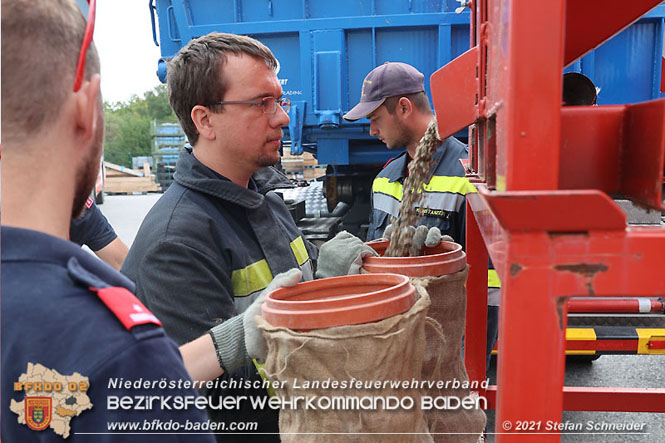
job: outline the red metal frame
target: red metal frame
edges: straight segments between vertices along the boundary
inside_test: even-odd
[[[433,96],[441,136],[447,136],[473,116],[475,121],[470,133],[472,175],[482,182],[476,185],[479,192],[467,196],[467,259],[471,265],[468,286],[466,365],[472,380],[485,379],[482,327],[474,331],[486,309],[485,263],[489,252],[502,283],[499,334],[498,388],[496,423],[523,421],[561,421],[562,409],[665,412],[665,389],[564,388],[564,375],[568,301],[570,297],[664,296],[665,230],[659,227],[627,228],[625,215],[607,194],[620,195],[648,208],[662,210],[665,156],[665,99],[624,106],[561,108],[562,67],[604,42],[661,1],[626,2],[622,0],[557,1],[537,2],[530,0],[477,0],[473,5],[471,43],[476,47],[431,77]],[[559,442],[559,434],[502,434],[498,427],[497,442],[518,441]],[[656,351],[665,346],[665,339],[654,338],[637,344]],[[446,117],[442,104],[459,111],[459,117]],[[470,53],[477,56],[477,65],[469,68]],[[470,78],[479,86],[475,92],[469,92]],[[491,398],[495,389],[486,391]]]

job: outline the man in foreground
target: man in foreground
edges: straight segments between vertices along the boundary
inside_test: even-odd
[[[94,45],[80,47],[85,35],[92,36],[95,10],[91,7],[89,28],[73,0],[2,1],[2,127],[3,133],[2,204],[2,440],[9,442],[77,441],[214,442],[210,434],[159,433],[168,424],[203,426],[208,421],[204,413],[194,406],[178,408],[169,401],[174,398],[198,399],[176,345],[166,337],[159,320],[132,294],[134,283],[68,240],[71,220],[80,214],[96,178],[101,153],[104,121],[100,89],[99,60]],[[183,350],[197,379],[204,380],[222,372],[213,346],[215,329],[189,344]],[[234,341],[219,346],[228,362],[247,360],[246,349],[257,350],[256,335],[245,337],[245,329],[253,329],[250,319],[235,320]],[[159,398],[157,406],[147,407],[136,398]],[[289,280],[293,284],[300,279],[299,271],[293,271]],[[251,312],[255,314],[261,305],[254,305]],[[168,407],[161,407],[161,399],[166,399]]]
[[[137,295],[163,322],[166,333],[179,344],[190,341],[215,325],[236,321],[231,318],[245,311],[277,274],[293,268],[300,268],[305,280],[313,279],[313,262],[317,252],[304,238],[293,221],[286,206],[279,196],[264,189],[265,173],[277,174],[268,167],[278,162],[283,126],[288,124],[289,100],[282,97],[282,89],[275,72],[277,61],[269,48],[252,38],[230,34],[213,33],[190,41],[169,63],[167,76],[170,102],[192,147],[183,149],[177,162],[174,182],[146,216],[121,271],[137,284]],[[240,410],[230,411],[208,409],[209,415],[214,421],[258,421],[258,432],[277,433],[278,412],[273,410],[253,410],[247,401]],[[249,361],[247,365],[234,372],[225,367],[224,380],[261,380],[256,366]],[[252,396],[267,395],[265,389],[210,389],[204,394],[216,396]],[[256,440],[279,441],[279,435],[253,435]],[[224,441],[242,440],[246,435],[221,435]],[[229,338],[227,333],[216,336],[219,341]]]

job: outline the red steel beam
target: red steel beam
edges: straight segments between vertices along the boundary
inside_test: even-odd
[[[641,0],[637,1],[613,0],[566,0],[564,63],[565,67],[592,50],[628,26],[640,17],[658,5],[663,0]]]
[[[638,350],[638,339],[632,340],[566,340],[565,346],[567,351],[604,351],[623,352],[632,354],[636,354]],[[661,342],[654,341],[655,344],[649,349],[661,349],[659,347]],[[496,355],[499,355],[497,346],[495,348],[496,352],[492,352]],[[566,355],[577,355],[571,352],[570,352]]]
[[[497,376],[498,386],[509,387],[500,391],[497,400],[496,423],[547,420],[560,421],[563,404],[562,386],[564,381],[565,353],[566,304],[552,297],[549,285],[549,269],[525,268],[519,275],[508,278],[501,278],[502,285],[499,330],[500,337]],[[558,437],[539,436],[524,436],[524,441],[557,441]],[[513,248],[509,244],[506,256],[507,262],[512,263]],[[504,436],[498,435],[497,442],[502,441]]]
[[[643,206],[659,210],[665,209],[662,191],[664,183],[665,167],[665,98],[631,105],[564,107],[561,112],[561,160],[559,174],[559,189],[594,189],[601,190],[609,194],[618,194]]]
[[[619,192],[621,186],[620,182],[621,174],[621,158],[625,106],[619,105],[609,106],[578,106],[562,107],[561,112],[561,164],[559,174],[559,189],[595,189],[614,194]]]
[[[551,147],[560,146],[560,109],[562,92],[561,71],[563,63],[563,52],[565,5],[563,1],[503,0],[487,2],[489,25],[487,30],[489,43],[486,67],[481,61],[481,75],[487,74],[488,85],[485,112],[490,124],[495,116],[496,127],[492,130],[487,130],[496,136],[496,190],[558,189],[560,156],[558,150]],[[478,112],[483,116],[482,96]],[[490,155],[487,161],[495,161]]]
[[[659,99],[628,106],[625,127],[624,125],[625,137],[622,159],[622,193],[635,202],[654,209],[665,210],[665,203],[663,199],[663,187],[665,183],[665,99]]]
[[[430,83],[434,106],[438,111],[436,115],[439,135],[443,139],[463,129],[473,123],[477,118],[478,87],[475,73],[478,59],[478,47],[473,47],[433,73],[430,78]]]
[[[469,266],[469,275],[466,286],[467,294],[466,317],[466,325],[464,341],[464,351],[465,364],[470,380],[483,381],[486,376],[486,342],[487,320],[487,267],[489,256],[473,214],[467,202],[466,248],[467,252],[467,262]]]
[[[631,299],[572,299],[568,300],[568,312],[581,313],[619,313],[662,312],[664,309],[664,303],[658,300],[639,298],[633,298]]]

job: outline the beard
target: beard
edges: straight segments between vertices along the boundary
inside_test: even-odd
[[[258,167],[262,168],[275,165],[279,160],[279,155],[276,160],[274,157],[264,154],[258,157],[256,162]]]
[[[84,210],[86,201],[95,185],[99,170],[103,143],[104,125],[102,110],[99,108],[95,134],[87,157],[81,163],[76,173],[76,182],[75,191],[71,215],[72,219],[78,218]]]
[[[256,159],[256,167],[262,168],[275,165],[279,161],[280,157],[280,150],[279,149],[272,153],[261,153]],[[273,138],[269,138],[265,141],[267,142]],[[282,134],[280,138],[284,135]],[[281,147],[281,142],[280,145]]]
[[[390,150],[400,149],[406,147],[412,139],[412,134],[407,126],[403,124],[395,119],[394,129],[394,133],[399,134],[392,140],[384,140],[386,147]]]

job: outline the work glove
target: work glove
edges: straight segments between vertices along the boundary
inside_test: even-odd
[[[366,245],[357,237],[346,231],[342,231],[332,239],[322,245],[319,251],[319,255],[317,265],[316,278],[325,278],[346,275],[359,274],[362,266],[363,259],[369,256],[378,256],[378,253],[372,248]]]
[[[251,305],[241,314],[233,317],[213,327],[209,331],[212,338],[220,365],[226,373],[234,373],[238,368],[252,364],[252,359],[263,362],[267,356],[267,347],[262,332],[258,330],[256,316],[261,316],[261,308],[267,294],[282,287],[292,287],[302,280],[302,273],[300,269],[294,268],[276,276]]]
[[[412,242],[409,251],[409,256],[413,257],[421,255],[425,246],[430,247],[436,246],[441,241],[454,241],[452,237],[447,235],[442,235],[440,229],[436,227],[429,228],[425,225],[421,225],[416,228],[409,226],[407,236],[412,238]],[[389,224],[386,228],[383,234],[383,240],[391,240],[393,225]]]

